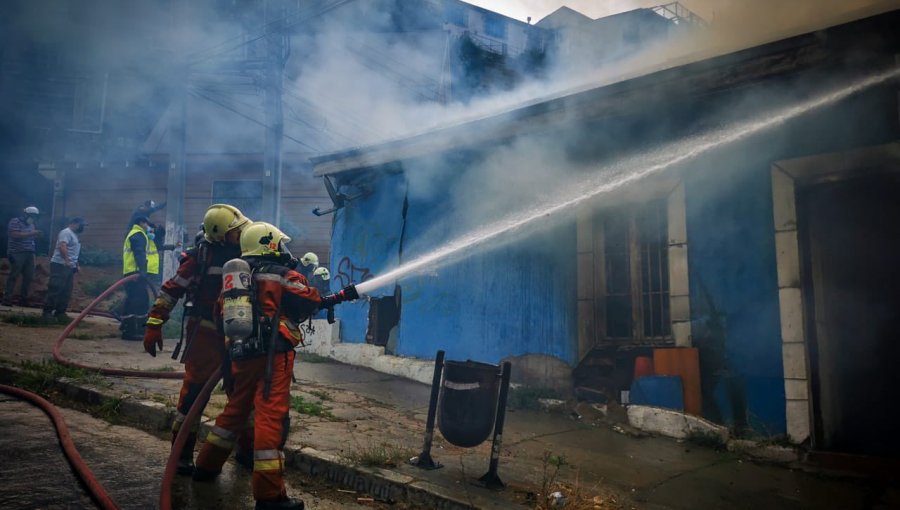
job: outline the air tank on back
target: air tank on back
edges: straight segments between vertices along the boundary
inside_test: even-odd
[[[240,258],[235,258],[225,263],[223,267],[223,284],[222,288],[224,333],[230,342],[240,342],[250,337],[253,333],[253,311],[251,299],[251,272],[249,264]]]

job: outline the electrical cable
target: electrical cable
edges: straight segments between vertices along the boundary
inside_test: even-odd
[[[220,101],[210,97],[195,89],[191,89],[190,92],[197,97],[202,98],[223,108],[233,113],[266,129],[271,129],[268,125],[263,122],[253,118],[231,107]],[[309,149],[314,152],[318,152],[318,149],[302,141],[282,132],[282,137],[288,139]]]
[[[248,39],[244,40],[245,35],[239,35],[205,50],[198,51],[196,58],[190,62],[190,65],[196,65],[216,57],[220,55],[225,54],[257,41],[271,35],[268,31],[269,27],[285,21],[292,16],[301,14],[301,9],[299,8],[293,11],[267,23],[261,27],[264,31],[256,36],[252,36]],[[316,12],[308,16],[299,18],[295,21],[284,25],[282,29],[290,28],[325,14],[343,5],[348,3],[353,0],[339,0],[333,4],[322,7]],[[201,54],[210,52],[235,40],[242,40],[241,42],[229,48],[204,56]]]

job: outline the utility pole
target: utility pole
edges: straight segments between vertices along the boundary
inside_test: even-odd
[[[282,95],[284,66],[287,54],[287,36],[284,32],[285,3],[280,0],[263,0],[264,21],[266,30],[265,115],[266,122],[263,180],[263,219],[277,225],[280,221],[281,199],[283,122]]]
[[[186,164],[186,141],[187,123],[186,119],[187,99],[187,87],[186,76],[182,75],[184,81],[179,84],[173,104],[174,108],[171,129],[173,148],[169,166],[167,185],[166,228],[166,241],[171,244],[183,242],[185,231],[183,217],[184,195]],[[163,270],[163,277],[164,281],[174,276],[178,266],[178,250],[164,251]]]
[[[186,165],[187,102],[188,98],[188,64],[184,62],[181,69],[174,69],[177,82],[172,104],[172,109],[170,117],[171,147],[167,183],[167,188],[165,229],[166,241],[170,244],[183,243],[185,230],[183,214]],[[178,250],[163,252],[163,281],[173,277],[178,267]],[[186,10],[179,5],[173,4],[170,26],[174,35],[176,27],[183,26],[183,19],[179,14]]]

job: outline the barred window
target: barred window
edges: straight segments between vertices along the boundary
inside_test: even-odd
[[[648,204],[636,210],[618,211],[603,215],[603,224],[606,339],[665,340],[671,337],[670,317],[666,203],[662,201]]]

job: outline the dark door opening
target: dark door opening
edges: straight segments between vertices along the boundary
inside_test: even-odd
[[[815,449],[866,455],[900,457],[900,437],[897,433],[900,413],[896,398],[900,383],[900,233],[900,175],[889,174],[815,185],[802,190],[798,196],[804,285],[813,403],[813,440]]]
[[[386,354],[393,354],[394,346],[390,343],[392,331],[399,324],[400,316],[400,302],[401,295],[399,286],[396,286],[394,295],[376,298],[370,298],[369,305],[368,324],[365,342],[379,346],[386,346]]]

